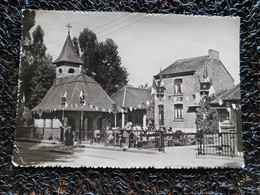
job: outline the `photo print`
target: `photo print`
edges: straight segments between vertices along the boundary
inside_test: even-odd
[[[209,168],[227,167],[232,168],[241,168],[244,164],[242,142],[239,64],[239,30],[240,20],[236,17],[218,17],[129,13],[124,12],[118,13],[23,10],[22,43],[19,80],[18,113],[15,138],[16,150],[14,154],[14,163],[21,166],[39,166],[137,168],[196,168],[200,167]]]

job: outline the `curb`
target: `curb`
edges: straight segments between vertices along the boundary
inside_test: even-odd
[[[94,147],[83,145],[77,145],[74,147],[83,148],[95,149],[106,150],[115,151],[128,152],[139,153],[154,154],[158,154],[161,152],[157,151],[151,151],[135,150],[131,150],[130,148],[130,151],[128,147],[128,149],[120,148],[114,148],[98,147]]]
[[[51,152],[56,153],[67,154],[75,154],[73,152],[64,150],[63,150],[52,149],[48,151]]]

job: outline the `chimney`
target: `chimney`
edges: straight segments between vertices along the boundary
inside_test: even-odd
[[[211,49],[209,49],[209,57],[213,59],[219,60],[219,52]]]

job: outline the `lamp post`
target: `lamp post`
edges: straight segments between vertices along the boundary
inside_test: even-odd
[[[117,109],[117,105],[116,104],[112,104],[112,111],[114,114],[114,122],[115,124],[114,125],[115,129],[113,133],[114,133],[114,146],[116,146],[116,126],[117,128],[116,119]]]
[[[64,109],[65,110],[66,101],[66,97],[64,96],[62,96],[62,104],[61,102],[62,106],[62,126],[64,126],[65,118],[64,111],[65,113]]]
[[[164,86],[159,86],[157,89],[157,94],[156,94],[159,99],[159,106],[158,104],[159,108],[159,151],[164,151],[163,137],[161,129],[163,124],[162,113],[163,115],[162,110],[163,112],[162,106],[163,108],[163,102],[162,102],[164,95],[164,90],[165,90]]]
[[[82,143],[82,138],[83,124],[83,108],[85,104],[85,97],[83,89],[82,91],[81,89],[80,95],[79,99],[80,97],[81,111],[80,126],[80,143]]]
[[[115,122],[114,126],[116,129],[117,126],[116,121],[117,123],[116,119],[117,109],[117,105],[116,104],[112,104],[112,111],[114,114],[114,124]]]
[[[39,115],[40,120],[42,116],[42,109],[39,109],[39,114],[38,112]],[[43,136],[44,134],[44,124],[43,126]],[[38,138],[40,137],[38,136],[37,136]]]

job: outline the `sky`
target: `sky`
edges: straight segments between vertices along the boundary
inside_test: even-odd
[[[47,53],[53,56],[53,61],[58,57],[68,34],[68,29],[66,26],[69,22],[72,27],[70,31],[71,38],[78,37],[85,27],[92,30],[97,36],[99,42],[104,41],[108,38],[113,39],[118,47],[118,52],[121,59],[122,66],[126,68],[129,74],[129,85],[138,86],[147,83],[151,86],[153,77],[162,70],[166,68],[177,60],[188,58],[208,55],[208,49],[219,51],[220,59],[234,79],[234,84],[238,84],[240,80],[239,73],[239,31],[240,19],[237,17],[224,17],[190,16],[169,14],[165,15],[121,12],[122,13],[96,12],[80,12],[58,11],[36,11],[36,22],[35,27],[30,31],[33,31],[37,25],[41,25],[45,33],[44,42],[47,48]]]

